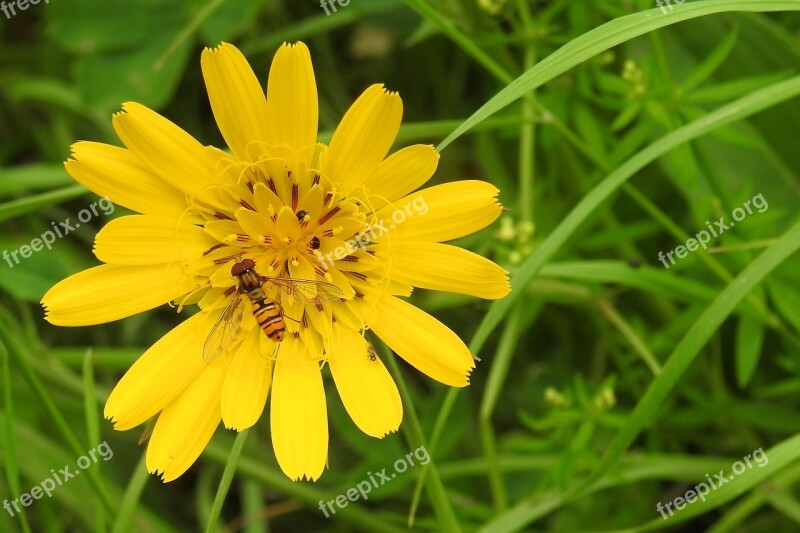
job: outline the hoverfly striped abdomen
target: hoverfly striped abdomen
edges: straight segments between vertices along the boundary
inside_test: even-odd
[[[264,299],[252,299],[252,312],[259,326],[268,337],[275,342],[280,342],[284,339],[286,328],[285,323],[280,306],[275,302],[269,302]]]
[[[208,363],[225,352],[240,337],[243,310],[242,299],[246,297],[250,302],[253,315],[260,328],[269,339],[278,345],[285,338],[286,326],[279,298],[285,298],[303,305],[314,305],[317,310],[322,310],[323,302],[337,300],[342,297],[342,292],[337,286],[323,281],[277,277],[261,276],[256,271],[256,263],[250,258],[240,258],[235,261],[231,268],[231,274],[237,281],[230,300],[212,327],[203,349],[203,357]],[[277,288],[278,296],[268,297],[266,289],[270,287]]]

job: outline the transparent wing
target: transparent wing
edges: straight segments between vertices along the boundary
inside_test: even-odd
[[[325,282],[287,278],[262,276],[263,281],[273,284],[279,288],[281,293],[304,304],[314,305],[320,302],[334,300],[341,298],[343,294],[341,290],[333,284]]]
[[[206,362],[210,362],[220,355],[237,339],[241,329],[242,318],[243,314],[243,306],[240,305],[242,299],[241,294],[237,291],[233,296],[228,304],[213,326],[206,340],[203,350],[203,358]]]

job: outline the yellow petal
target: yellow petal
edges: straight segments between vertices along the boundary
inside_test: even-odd
[[[371,209],[376,210],[416,190],[427,182],[433,175],[438,165],[439,155],[431,145],[413,145],[395,152],[378,166],[376,172],[367,178],[362,185],[364,191],[356,193],[366,198],[367,204]]]
[[[269,353],[262,350],[261,345],[262,341],[261,337],[267,337],[259,327],[253,327],[234,354],[227,372],[222,391],[222,415],[226,428],[241,431],[253,426],[260,418],[264,410],[272,378],[273,363],[271,358],[273,354],[273,346],[268,346]]]
[[[364,433],[380,439],[399,428],[403,416],[402,403],[396,384],[380,359],[372,361],[367,350],[367,343],[359,333],[341,328],[336,328],[338,332],[332,340],[332,347],[327,359],[339,394],[347,411],[355,423]]]
[[[312,146],[316,143],[318,123],[318,98],[315,77],[309,51],[304,43],[298,42],[294,44],[283,44],[274,57],[270,70],[268,83],[267,96],[268,125],[273,142],[288,145],[296,151],[306,147]]]
[[[391,252],[392,275],[393,279],[426,289],[471,295],[479,298],[496,299],[506,296],[510,291],[507,272],[491,261],[479,255],[457,247],[445,244],[403,241],[393,243],[385,248]]]
[[[146,464],[149,472],[160,476],[164,482],[170,482],[182,475],[195,462],[207,445],[221,420],[220,399],[222,384],[225,374],[225,364],[218,360],[205,366],[202,371],[184,391],[162,411],[154,429],[146,454]]]
[[[135,266],[102,265],[82,271],[59,282],[46,293],[41,302],[45,308],[45,317],[51,324],[63,326],[85,326],[109,322],[137,314],[152,309],[170,301],[188,292],[195,287],[194,281],[186,275],[182,267],[174,263],[167,265]]]
[[[135,215],[121,217],[111,221],[97,234],[94,251],[97,258],[106,263],[121,265],[149,265],[200,258],[204,252],[216,244],[215,240],[200,227],[187,220],[157,215]]]
[[[246,59],[236,47],[223,42],[218,48],[206,49],[202,52],[201,65],[212,109],[219,128],[228,145],[237,156],[245,160],[257,158],[271,142],[268,135],[268,114],[266,100],[262,86]]]
[[[190,135],[176,125],[154,111],[138,103],[129,102],[123,105],[123,111],[114,115],[112,120],[115,130],[125,145],[152,171],[170,185],[193,196],[202,192],[205,187],[216,182],[216,164],[219,158],[215,157]]]
[[[289,337],[283,341],[278,355],[273,378],[270,421],[273,446],[278,463],[285,474],[293,480],[305,479],[316,480],[321,476],[325,467],[328,454],[328,427],[325,394],[319,364],[293,338]]]
[[[459,181],[430,187],[413,193],[386,206],[378,212],[378,218],[384,221],[386,226],[394,225],[396,238],[411,241],[420,241],[441,242],[456,239],[476,232],[484,228],[496,220],[503,210],[497,200],[498,189],[490,183],[479,181]]]
[[[461,387],[468,385],[468,375],[474,367],[474,360],[468,349],[457,335],[446,326],[430,315],[410,304],[393,296],[385,296],[376,304],[374,317],[370,319],[369,326],[388,346],[409,363],[430,377],[450,386]]]
[[[385,157],[393,143],[399,130],[402,117],[402,101],[397,93],[389,92],[379,83],[368,88],[356,101],[347,112],[334,134],[327,152],[323,168],[329,178],[346,193],[361,185],[378,167]]]
[[[82,141],[74,144],[71,148],[73,158],[64,163],[66,170],[76,181],[102,197],[107,197],[114,203],[140,213],[179,216],[187,209],[186,195],[149,170],[130,150],[100,143]]]
[[[112,392],[106,404],[104,416],[112,421],[116,430],[124,431],[138,426],[157,414],[175,399],[195,378],[207,364],[203,359],[202,354],[203,345],[215,318],[220,313],[212,314],[201,312],[187,319],[164,336],[144,353],[125,374]]]

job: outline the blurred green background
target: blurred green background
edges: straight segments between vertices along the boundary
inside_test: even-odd
[[[500,90],[500,106],[478,113],[482,121],[444,149],[434,182],[482,178],[497,185],[508,212],[493,227],[456,243],[495,260],[513,273],[514,292],[506,304],[417,290],[412,301],[454,329],[482,358],[466,391],[450,391],[383,352],[406,388],[402,431],[379,442],[360,433],[345,413],[331,380],[326,378],[331,434],[330,467],[318,483],[292,483],[281,473],[272,454],[266,416],[250,434],[218,521],[212,507],[236,435],[220,429],[205,454],[187,474],[167,486],[145,474],[137,431],[116,434],[100,415],[109,391],[135,359],[183,318],[167,307],[111,324],[70,330],[46,324],[38,302],[49,286],[97,262],[91,252],[94,235],[112,216],[101,215],[13,268],[0,261],[0,362],[2,366],[0,499],[13,499],[106,440],[115,454],[15,518],[0,508],[0,531],[401,531],[413,517],[413,530],[554,531],[677,529],[723,531],[784,531],[800,529],[800,358],[800,274],[798,217],[800,22],[798,2],[699,0],[661,9],[650,1],[572,0],[353,0],[328,16],[316,1],[49,0],[0,22],[0,250],[14,251],[98,199],[70,180],[61,165],[77,139],[119,144],[109,120],[125,101],[137,101],[158,110],[204,143],[224,147],[210,111],[199,67],[200,50],[224,40],[238,45],[264,80],[274,51],[284,41],[305,40],[312,52],[320,96],[320,127],[324,141],[355,97],[371,83],[383,83],[403,96],[405,116],[397,147],[416,142],[438,144]],[[423,444],[434,457],[326,520],[317,501],[329,500]],[[713,253],[696,251],[667,270],[657,258],[760,193],[768,205],[712,241]],[[761,447],[770,463],[748,469],[708,497],[663,520],[656,509]]]

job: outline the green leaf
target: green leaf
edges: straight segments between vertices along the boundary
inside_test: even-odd
[[[687,93],[712,76],[715,71],[723,64],[732,51],[739,37],[739,32],[738,28],[734,28],[705,59],[688,74],[680,86],[680,92]]]
[[[776,279],[768,282],[769,294],[775,306],[784,318],[791,323],[795,330],[800,333],[800,295],[796,289]]]
[[[181,45],[159,69],[156,64],[163,52],[173,40],[174,36],[170,33],[163,33],[152,38],[132,52],[109,55],[90,55],[78,60],[76,65],[77,83],[83,98],[97,108],[110,113],[127,101],[136,101],[153,108],[160,108],[169,101],[188,62],[189,56],[192,50],[190,41]]]
[[[56,43],[69,52],[80,54],[118,52],[137,48],[156,35],[169,33],[182,24],[186,17],[182,0],[140,0],[134,3],[120,0],[82,0],[78,2],[52,2],[46,11],[48,22],[48,31]]]

